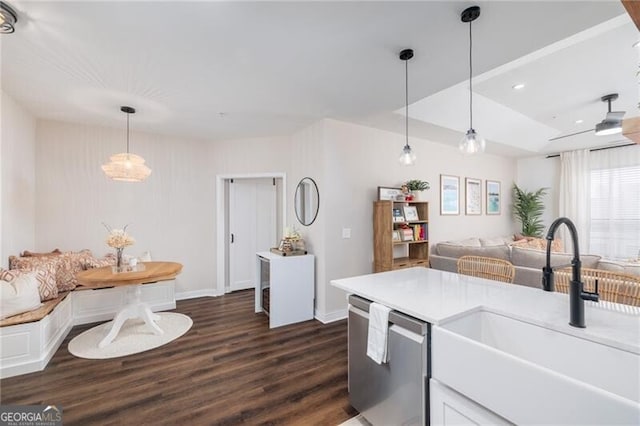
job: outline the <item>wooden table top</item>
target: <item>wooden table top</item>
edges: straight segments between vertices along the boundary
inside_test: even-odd
[[[91,269],[79,272],[75,275],[79,284],[85,288],[97,288],[147,283],[159,281],[170,280],[174,278],[181,272],[183,265],[176,262],[143,262],[145,269],[141,271],[137,271],[117,273],[112,273],[112,266]]]

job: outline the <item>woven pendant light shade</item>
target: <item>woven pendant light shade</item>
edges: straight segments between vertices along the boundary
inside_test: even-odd
[[[110,156],[110,162],[101,166],[102,169],[107,176],[112,179],[117,181],[136,182],[143,182],[151,173],[151,169],[145,165],[145,160],[141,157],[135,154],[127,153],[121,153]]]
[[[140,156],[129,152],[129,115],[135,113],[135,108],[127,106],[122,106],[121,111],[127,114],[127,152],[113,155],[108,163],[101,166],[106,176],[113,180],[129,182],[141,182],[148,178],[151,173],[151,169],[145,165],[145,160]]]

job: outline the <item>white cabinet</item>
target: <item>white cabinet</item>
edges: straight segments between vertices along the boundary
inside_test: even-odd
[[[282,256],[268,252],[258,252],[256,258],[255,307],[255,312],[264,312],[268,314],[271,328],[313,319],[314,315],[314,255]]]
[[[467,425],[510,425],[513,424],[448,387],[431,378],[430,383],[430,423],[432,426]]]

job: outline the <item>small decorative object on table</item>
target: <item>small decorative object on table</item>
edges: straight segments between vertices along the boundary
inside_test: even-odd
[[[134,244],[135,240],[130,235],[125,232],[128,225],[121,229],[114,229],[103,223],[104,227],[110,232],[106,242],[108,246],[116,249],[116,265],[112,269],[114,273],[125,272],[126,269],[122,261],[122,256],[124,248]]]
[[[414,179],[406,182],[403,186],[404,189],[405,185],[410,192],[409,197],[406,201],[418,201],[420,198],[420,192],[427,190],[430,188],[429,182],[416,179]]]
[[[304,241],[295,226],[285,228],[284,236],[281,240],[278,248],[272,248],[271,251],[275,253],[280,254],[283,256],[290,255],[296,255],[307,254]]]

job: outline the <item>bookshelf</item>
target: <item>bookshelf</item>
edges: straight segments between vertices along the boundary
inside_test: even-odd
[[[429,246],[428,241],[429,203],[416,201],[400,201],[383,200],[374,202],[373,217],[374,261],[374,272],[381,272],[417,266],[429,267]],[[417,214],[417,220],[412,215]]]

